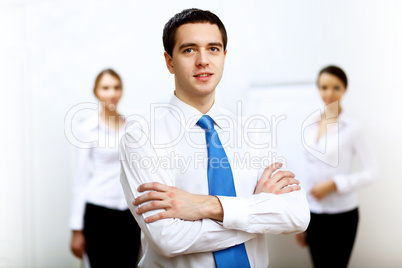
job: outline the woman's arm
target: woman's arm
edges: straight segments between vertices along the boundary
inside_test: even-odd
[[[356,190],[373,182],[379,178],[379,172],[376,160],[373,152],[365,134],[362,128],[358,127],[354,133],[355,135],[352,136],[353,149],[356,155],[360,162],[361,167],[360,171],[347,174],[336,175],[333,179],[335,183],[337,191],[341,193],[345,193],[354,190]]]
[[[82,258],[85,251],[86,243],[84,235],[82,231],[84,226],[83,220],[85,211],[86,199],[86,192],[87,186],[90,176],[90,172],[88,168],[90,163],[91,148],[76,148],[76,168],[74,181],[72,193],[72,199],[69,226],[72,231],[71,236],[70,248],[73,254],[78,258]],[[79,132],[78,134],[80,139],[82,139],[83,133]]]

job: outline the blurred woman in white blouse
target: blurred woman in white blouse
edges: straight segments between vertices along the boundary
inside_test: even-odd
[[[88,257],[91,268],[104,267],[135,267],[137,260],[140,244],[140,230],[135,220],[128,209],[120,181],[120,165],[118,147],[120,137],[124,131],[126,123],[123,117],[117,111],[117,106],[122,94],[122,81],[119,75],[112,69],[106,69],[99,73],[95,80],[94,93],[101,105],[101,111],[98,116],[88,119],[81,124],[76,134],[78,139],[88,144],[87,148],[77,148],[77,167],[73,193],[72,209],[69,224],[72,231],[71,250],[76,257],[83,258],[85,252]]]
[[[303,246],[309,245],[311,257],[315,268],[326,267],[334,267],[338,268],[347,267],[354,244],[358,223],[358,199],[356,190],[371,183],[378,178],[378,171],[374,156],[366,139],[366,134],[360,124],[348,116],[343,110],[341,102],[347,88],[347,77],[344,71],[336,66],[327,66],[320,71],[317,82],[319,91],[325,104],[325,112],[319,115],[315,122],[304,129],[303,138],[304,145],[310,147],[306,152],[306,171],[300,180],[307,194],[311,213],[311,220],[308,228],[305,233],[296,235],[297,242]],[[360,163],[360,171],[353,172],[353,161],[356,157]]]

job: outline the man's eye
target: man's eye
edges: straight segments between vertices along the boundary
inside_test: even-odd
[[[194,50],[192,48],[188,48],[183,51],[186,53],[190,53]]]
[[[322,86],[321,88],[322,90],[326,90],[328,88],[326,86]]]
[[[213,52],[216,52],[220,50],[216,47],[211,47],[211,49],[209,49]]]

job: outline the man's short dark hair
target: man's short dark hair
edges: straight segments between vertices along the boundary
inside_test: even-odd
[[[165,51],[173,58],[173,49],[176,41],[175,37],[177,29],[183,24],[192,23],[208,23],[217,25],[221,33],[223,44],[224,51],[226,50],[227,40],[227,35],[226,30],[222,22],[216,15],[211,12],[206,10],[202,10],[194,8],[186,9],[172,17],[165,25],[163,32],[163,43]]]

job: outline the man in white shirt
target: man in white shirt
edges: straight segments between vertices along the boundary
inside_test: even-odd
[[[237,117],[215,105],[215,89],[222,76],[226,52],[227,37],[225,27],[216,15],[208,11],[189,9],[177,14],[165,25],[163,36],[166,65],[175,78],[175,91],[169,105],[153,105],[153,115],[148,125],[134,125],[123,137],[120,144],[122,164],[121,181],[129,207],[140,226],[144,235],[142,243],[144,255],[138,266],[142,267],[227,267],[230,259],[235,259],[242,254],[235,253],[219,264],[215,253],[243,245],[247,264],[235,260],[236,267],[268,267],[268,254],[264,233],[295,233],[304,231],[307,227],[310,215],[305,195],[292,172],[278,169],[283,165],[276,163],[265,168],[270,151],[266,143],[267,137],[252,128],[259,120],[243,122]],[[235,196],[209,195],[210,168],[213,164],[207,146],[206,131],[198,121],[206,115],[213,120],[212,124],[222,144],[232,171],[235,190]],[[218,165],[229,165],[218,159]]]

